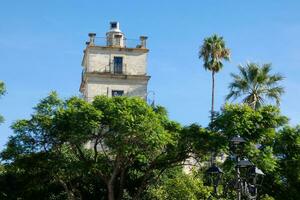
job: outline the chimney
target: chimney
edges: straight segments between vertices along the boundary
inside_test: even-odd
[[[140,36],[140,48],[146,48],[146,41],[148,37],[146,36]]]
[[[89,42],[86,43],[90,46],[95,46],[95,41],[96,33],[89,33],[88,35],[90,39]]]

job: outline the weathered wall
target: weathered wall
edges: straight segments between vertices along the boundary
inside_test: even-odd
[[[147,70],[146,68],[147,66],[147,53],[143,51],[133,50],[132,51],[115,49],[99,49],[95,48],[91,49],[87,49],[86,66],[87,71],[90,72],[95,72],[93,71],[102,72],[113,72],[113,62],[114,56],[118,56],[123,57],[123,66],[124,74],[133,75],[145,75]]]
[[[143,80],[121,79],[100,78],[94,77],[89,77],[86,86],[86,92],[85,96],[88,101],[92,101],[93,98],[98,95],[103,95],[111,97],[112,91],[113,90],[123,90],[125,96],[139,96],[143,98],[146,98],[147,88],[147,81]]]

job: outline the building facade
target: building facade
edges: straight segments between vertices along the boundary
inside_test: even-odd
[[[105,95],[109,97],[116,96],[137,96],[146,99],[147,93],[147,87],[150,76],[147,75],[147,56],[149,51],[146,47],[146,36],[141,36],[139,41],[131,40],[127,39],[120,29],[118,22],[110,22],[110,30],[106,33],[106,37],[102,38],[96,37],[96,33],[89,33],[89,40],[85,49],[82,64],[83,69],[82,74],[82,79],[80,87],[80,91],[85,99],[88,101],[92,101],[95,96],[100,95]]]

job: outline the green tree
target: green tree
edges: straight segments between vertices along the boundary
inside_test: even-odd
[[[160,181],[148,188],[147,195],[142,199],[161,200],[172,200],[176,199],[181,200],[191,200],[208,199],[211,192],[210,188],[204,186],[202,180],[201,175],[200,178],[196,172],[192,172],[189,174],[184,173],[181,168],[174,168],[176,169],[169,170],[164,173]]]
[[[279,168],[278,173],[274,175],[276,179],[274,180],[278,185],[280,192],[277,196],[278,199],[289,199],[293,200],[300,199],[300,190],[299,192],[300,184],[300,126],[292,127],[287,126],[280,130],[276,139],[275,146],[275,152],[279,161]]]
[[[226,47],[225,42],[222,37],[219,36],[215,34],[210,37],[204,39],[203,45],[201,47],[199,53],[199,58],[203,58],[204,66],[205,70],[208,70],[212,72],[212,92],[211,113],[211,117],[213,120],[214,112],[214,100],[215,80],[215,73],[220,72],[218,71],[222,69],[223,65],[222,61],[225,60],[225,61],[229,61],[230,57],[230,50]]]
[[[56,160],[51,151],[53,144],[51,141],[49,130],[51,126],[52,119],[54,116],[54,110],[63,104],[62,103],[54,92],[48,97],[44,99],[34,108],[35,112],[29,120],[19,120],[11,126],[14,131],[14,135],[10,137],[5,149],[1,154],[1,160],[4,161],[5,173],[2,174],[0,180],[1,187],[1,192],[5,197],[7,199],[16,199],[20,198],[25,199],[30,199],[34,198],[39,199],[49,199],[50,192],[46,191],[54,185],[51,173],[54,168],[51,161]],[[54,190],[51,191],[54,195]]]
[[[269,188],[277,187],[274,181],[273,175],[276,174],[279,169],[279,165],[278,158],[275,153],[274,146],[274,142],[276,138],[276,130],[282,128],[287,123],[288,119],[280,114],[279,109],[273,106],[263,106],[256,110],[245,104],[239,105],[226,104],[211,125],[212,130],[220,134],[220,137],[225,137],[223,146],[230,147],[230,139],[235,136],[240,135],[247,141],[239,151],[243,158],[247,158],[251,161],[266,174],[266,176],[261,189],[264,191],[259,193],[262,194],[266,193],[275,197],[274,193],[279,192]],[[224,181],[227,183],[234,178],[234,160],[229,156],[221,166],[224,172]],[[231,154],[228,147],[224,152],[226,155]],[[231,190],[235,190],[232,187]]]
[[[232,99],[234,100],[240,97],[243,98],[242,102],[248,104],[254,109],[258,109],[268,99],[276,101],[277,105],[279,105],[281,96],[284,92],[284,88],[278,84],[284,78],[279,74],[270,74],[271,69],[271,64],[264,64],[261,66],[255,63],[247,63],[246,66],[239,65],[239,74],[231,74],[233,80],[229,86],[230,91],[226,98],[227,100]]]
[[[141,98],[115,97],[116,98],[97,97],[92,104],[75,97],[69,99],[63,102],[53,92],[49,97],[45,98],[35,107],[35,112],[30,119],[17,121],[12,127],[14,132],[1,156],[2,160],[6,162],[6,170],[15,175],[17,179],[23,181],[25,176],[28,180],[20,184],[22,188],[18,195],[27,200],[44,192],[45,196],[39,195],[40,199],[47,199],[50,195],[63,199],[98,199],[100,195],[105,199],[121,199],[126,195],[133,199],[139,199],[150,184],[158,180],[164,170],[180,165],[188,156],[190,148],[183,143],[187,137],[183,133],[179,124],[168,119],[166,112],[162,107],[150,107]],[[44,172],[46,178],[39,179]],[[53,187],[57,189],[51,193]],[[35,163],[32,167],[29,163]]]
[[[275,200],[272,196],[266,195],[265,195],[261,197],[261,200]]]

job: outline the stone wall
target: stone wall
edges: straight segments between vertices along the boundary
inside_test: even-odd
[[[112,93],[112,90],[123,90],[125,96],[138,96],[144,98],[146,98],[147,88],[147,80],[131,79],[119,79],[103,78],[99,78],[96,76],[89,76],[86,85],[84,97],[89,101],[92,101],[93,98],[98,95],[103,95],[111,97]]]
[[[147,71],[147,53],[145,53],[145,51],[134,50],[130,51],[127,49],[126,50],[117,48],[111,49],[113,48],[99,48],[96,47],[92,48],[88,48],[86,53],[86,68],[87,72],[113,72],[113,62],[114,56],[124,57],[123,58],[123,66],[124,74],[131,75],[146,75]]]

